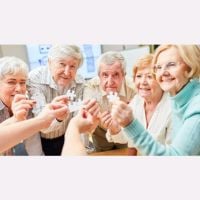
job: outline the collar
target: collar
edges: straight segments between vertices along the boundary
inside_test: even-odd
[[[6,107],[4,103],[0,100],[0,110],[2,110]]]
[[[197,80],[193,79],[189,81],[181,90],[178,94],[174,96],[170,96],[170,99],[176,102],[176,106],[177,104],[180,108],[181,107],[187,103],[189,99],[193,97],[195,95],[193,94],[195,91],[195,87],[199,86],[200,88],[200,82]]]
[[[46,75],[42,81],[41,79],[41,83],[44,84],[46,84],[50,86],[51,88],[58,89],[57,85],[53,78],[49,69],[48,66],[46,66],[45,71]],[[84,82],[84,78],[80,75],[76,74],[75,78],[76,79],[72,81],[69,87],[70,88],[72,88],[76,87],[77,84],[83,84]]]

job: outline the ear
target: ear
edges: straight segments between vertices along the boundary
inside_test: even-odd
[[[185,77],[189,79],[191,78],[193,74],[193,70],[189,67],[188,68],[184,73]]]

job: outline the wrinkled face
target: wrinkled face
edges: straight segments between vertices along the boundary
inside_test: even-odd
[[[108,93],[111,91],[114,92],[119,92],[121,88],[124,78],[124,74],[122,70],[121,66],[119,62],[115,62],[114,64],[110,65],[109,65],[102,63],[100,65],[100,70],[99,75],[100,81],[100,85],[103,90]]]
[[[75,78],[79,63],[80,62],[76,59],[72,57],[67,57],[66,59],[50,60],[49,61],[49,68],[51,72],[53,78],[57,85],[64,87],[68,87]]]
[[[134,81],[137,92],[140,96],[146,100],[150,100],[156,98],[154,97],[159,97],[161,96],[163,92],[158,83],[155,79],[154,74],[153,76],[152,71],[150,67],[148,67],[144,68],[138,69],[135,75]]]
[[[4,79],[0,81],[0,98],[7,106],[7,107],[11,108],[11,106],[13,99],[16,94],[25,94],[26,92],[26,82],[27,78],[25,74],[19,73],[14,74],[16,75],[6,75]]]
[[[157,62],[155,66],[156,78],[158,82],[163,90],[169,92],[171,96],[173,96],[177,94],[189,80],[188,76],[187,75],[190,70],[190,69],[181,59],[178,53],[178,50],[174,47],[172,47],[160,53],[158,57]]]

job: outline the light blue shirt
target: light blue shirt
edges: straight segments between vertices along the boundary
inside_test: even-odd
[[[163,145],[155,140],[153,138],[139,122],[137,119],[133,120],[131,124],[124,128],[124,130],[129,138],[134,142],[136,148],[141,151],[143,155],[167,155],[165,156],[172,155],[200,155],[200,82],[196,80],[191,80],[176,96],[170,97],[172,105],[173,122],[173,126],[172,141],[171,145]]]

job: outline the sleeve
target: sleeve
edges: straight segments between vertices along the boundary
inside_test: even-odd
[[[151,135],[147,132],[137,119],[134,120],[131,124],[124,128],[124,130],[129,138],[133,141],[136,147],[137,148],[146,155],[163,155],[167,156],[172,155],[194,155],[199,154],[200,144],[200,120],[199,115],[194,115],[186,120],[181,128],[177,134],[176,132],[176,136],[171,144],[172,145],[163,145],[153,139]]]
[[[117,134],[114,135],[110,133],[109,129],[106,133],[106,137],[107,141],[111,143],[111,142],[123,144],[126,144],[128,141],[126,137],[126,135],[125,137],[122,131],[121,131]]]
[[[34,115],[35,116],[36,116],[40,113],[47,103],[51,103],[49,102],[47,102],[44,89],[41,85],[40,83],[34,82],[29,79],[28,87],[30,98],[36,100],[36,104],[33,109],[32,112]],[[61,128],[63,123],[62,122],[58,122],[55,118],[55,120],[53,120],[50,126],[46,129],[41,130],[41,132],[47,134],[53,131],[57,130]]]

